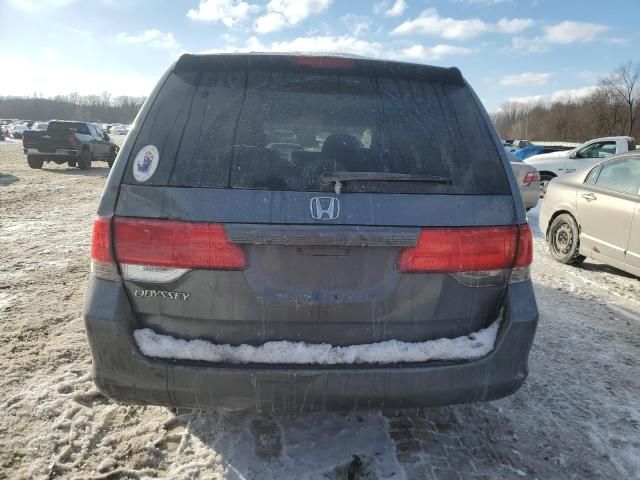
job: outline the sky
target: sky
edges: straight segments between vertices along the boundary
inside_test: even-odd
[[[0,95],[50,96],[71,93],[146,96],[166,69],[183,53],[262,51],[302,51],[341,52],[435,65],[459,67],[489,111],[495,111],[506,101],[518,100],[528,102],[578,97],[589,92],[599,80],[627,61],[640,61],[637,45],[640,39],[640,0],[419,0],[4,0],[0,0]]]

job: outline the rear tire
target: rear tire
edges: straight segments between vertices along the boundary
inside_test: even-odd
[[[579,254],[579,230],[575,220],[570,214],[561,214],[553,220],[549,229],[548,238],[549,251],[552,257],[557,261],[565,264],[576,265],[582,263],[586,257]]]
[[[75,167],[77,166],[77,162],[74,160],[69,160],[67,163],[68,166],[71,167]]]
[[[43,160],[38,158],[34,156],[28,155],[27,158],[28,164],[30,168],[35,169],[41,169],[43,165]]]
[[[83,150],[78,160],[78,165],[81,170],[87,170],[91,168],[91,160],[92,162],[91,153],[87,150]]]

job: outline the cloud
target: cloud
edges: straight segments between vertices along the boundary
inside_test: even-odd
[[[63,56],[58,50],[51,48],[47,47],[43,47],[41,51],[44,57],[49,61],[57,61],[64,57]]]
[[[457,3],[465,3],[471,5],[493,6],[497,5],[505,2],[509,0],[453,0]]]
[[[431,47],[427,47],[419,44],[403,49],[396,53],[397,58],[416,61],[423,61],[438,60],[446,56],[457,55],[467,55],[472,53],[471,49],[467,48],[442,44]]]
[[[527,72],[519,74],[505,75],[500,79],[499,84],[505,86],[542,86],[547,84],[551,76],[549,73],[538,73]]]
[[[343,36],[329,36],[299,37],[289,41],[273,42],[269,48],[270,51],[285,52],[285,51],[302,52],[316,51],[321,52],[338,53],[342,52],[365,56],[378,57],[382,56],[385,47],[380,43],[363,40],[350,36],[345,35]]]
[[[562,89],[553,91],[550,95],[538,95],[514,97],[509,97],[507,102],[520,103],[530,105],[534,105],[559,102],[562,103],[568,103],[576,101],[589,96],[597,91],[599,87],[595,85],[571,89]]]
[[[410,47],[398,49],[386,47],[383,43],[364,40],[349,35],[337,36],[312,36],[300,37],[287,41],[275,41],[268,45],[264,44],[256,37],[250,37],[244,47],[234,46],[227,46],[221,49],[212,49],[201,53],[227,53],[250,52],[302,52],[347,53],[362,56],[421,62],[438,60],[446,56],[457,55],[466,55],[472,53],[471,49],[443,44],[430,47],[417,44]]]
[[[532,37],[519,36],[517,35],[512,38],[512,46],[506,50],[522,52],[538,53],[548,51],[551,45],[556,44],[565,45],[575,43],[585,43],[593,41],[600,35],[608,31],[611,28],[605,25],[582,22],[565,21],[552,25],[548,25],[543,28],[543,35]],[[615,44],[617,42],[610,39],[605,39],[605,41]]]
[[[375,15],[397,16],[401,15],[406,10],[407,6],[405,0],[380,0],[382,1],[375,2],[373,6],[373,11]]]
[[[564,21],[557,24],[544,27],[544,41],[555,44],[569,44],[579,42],[583,43],[590,42],[597,38],[601,34],[606,32],[611,28],[605,25],[585,22]]]
[[[421,13],[416,19],[403,22],[391,32],[393,35],[408,34],[421,34],[441,37],[446,39],[461,40],[472,38],[489,31],[491,27],[485,21],[476,18],[474,19],[461,20],[445,17],[440,17],[435,8],[429,8]]]
[[[188,17],[194,20],[209,22],[220,22],[228,28],[232,28],[238,23],[240,23],[248,19],[250,15],[256,13],[260,10],[259,6],[238,0],[201,0],[197,9],[190,9],[187,14]]]
[[[534,20],[527,18],[516,18],[512,19],[502,18],[496,23],[496,30],[502,33],[508,33],[510,34],[523,32],[531,27],[535,24]]]
[[[508,47],[507,50],[519,52],[539,53],[548,50],[548,45],[543,38],[538,36],[531,37],[516,36],[512,38],[512,44],[510,50]]]
[[[268,33],[278,31],[286,27],[288,23],[285,17],[279,13],[271,12],[258,18],[255,23],[253,29],[259,33]]]
[[[435,8],[430,8],[420,13],[418,17],[412,20],[407,20],[401,24],[392,31],[392,35],[415,34],[420,34],[439,37],[450,40],[467,40],[489,32],[510,33],[515,33],[525,30],[534,24],[533,20],[524,18],[512,19],[503,18],[496,24],[488,23],[478,18],[460,19],[456,19],[448,17],[441,17]]]
[[[389,3],[385,2],[382,4],[378,4],[378,10],[383,12],[382,13],[386,16],[394,17],[402,15],[406,10],[408,5],[405,0],[395,0],[393,4],[390,8],[387,8]]]
[[[132,35],[122,32],[116,36],[116,40],[121,43],[136,45],[143,45],[155,48],[166,49],[175,49],[180,48],[180,44],[176,40],[172,33],[164,33],[155,29],[147,30],[139,35]]]
[[[44,7],[63,7],[68,5],[74,2],[76,0],[9,0],[9,3],[13,6],[28,12],[34,12]]]
[[[368,31],[373,23],[371,19],[365,16],[360,16],[352,14],[348,14],[339,18],[350,31],[351,31],[352,35],[357,36],[363,33]]]
[[[556,90],[552,93],[550,98],[552,102],[569,102],[579,100],[589,96],[597,91],[599,87],[595,85],[591,85],[593,86],[589,86],[573,89]]]
[[[145,96],[149,94],[160,77],[162,70],[146,76],[131,72],[115,72],[106,65],[101,69],[89,70],[85,68],[65,65],[62,61],[50,62],[45,69],[36,62],[31,61],[19,55],[13,57],[5,55],[3,61],[14,69],[12,75],[0,75],[0,90],[4,95],[29,96],[36,92],[45,96],[52,96],[77,92],[82,95],[95,94],[105,91],[111,92],[114,97],[119,95],[138,96]]]
[[[269,33],[278,31],[284,28],[295,26],[303,20],[312,15],[324,12],[330,5],[333,0],[270,0],[267,6],[267,13],[257,19],[253,27],[256,32],[261,33]]]
[[[528,105],[533,105],[542,104],[546,102],[549,96],[546,95],[534,95],[530,96],[525,96],[509,97],[507,100],[508,103],[518,103]]]

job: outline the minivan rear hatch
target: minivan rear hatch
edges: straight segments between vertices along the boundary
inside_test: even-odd
[[[517,262],[520,237],[508,177],[484,113],[458,70],[354,58],[281,55],[184,55],[163,83],[136,134],[112,222],[114,249],[139,325],[181,338],[203,338],[219,343],[258,345],[274,339],[348,345],[393,339],[416,341],[465,335],[485,327],[498,318],[506,285]]]

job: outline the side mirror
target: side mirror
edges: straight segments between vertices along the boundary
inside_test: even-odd
[[[106,132],[105,134],[104,132],[103,137],[105,141],[110,141],[110,138],[108,134]]]
[[[569,156],[570,159],[574,159],[577,158],[577,154],[575,151],[573,154],[572,152]]]

